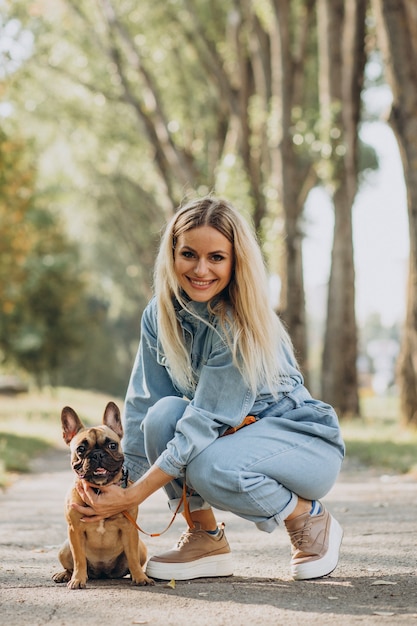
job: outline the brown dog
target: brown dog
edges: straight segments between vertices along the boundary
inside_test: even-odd
[[[66,500],[65,509],[68,526],[68,539],[59,551],[59,559],[65,570],[54,575],[53,580],[58,583],[66,582],[70,589],[85,588],[87,578],[122,578],[130,572],[133,585],[155,584],[147,577],[142,568],[146,561],[147,553],[144,543],[140,540],[137,530],[127,518],[121,513],[95,523],[87,523],[81,522],[82,515],[72,507],[72,502],[84,505],[74,485],[70,490]],[[87,428],[83,425],[74,410],[66,406],[62,411],[61,417],[64,440],[71,448],[71,465],[77,476],[77,480],[84,479],[99,489],[102,485],[121,484],[124,478],[123,465],[124,458],[120,444],[123,433],[119,409],[113,402],[108,402],[103,417],[103,425]],[[138,511],[137,507],[128,511],[131,516],[136,519]]]

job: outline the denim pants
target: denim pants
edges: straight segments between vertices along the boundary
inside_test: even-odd
[[[331,406],[313,399],[301,384],[265,410],[256,422],[239,430],[233,434],[217,439],[192,460],[186,469],[186,485],[192,492],[189,497],[190,510],[197,510],[212,507],[230,512],[255,523],[260,530],[272,533],[295,509],[299,497],[309,500],[319,499],[326,495],[336,481],[344,455],[344,448],[337,417]],[[145,450],[150,463],[154,463],[174,435],[176,425],[189,401],[176,397],[165,397],[156,403],[149,411],[143,423]],[[165,486],[170,508],[175,510],[182,495],[182,479],[176,479]]]

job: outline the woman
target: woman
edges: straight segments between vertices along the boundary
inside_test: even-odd
[[[284,525],[292,543],[291,575],[295,580],[326,576],[337,566],[343,529],[318,500],[329,491],[338,476],[345,451],[336,414],[330,406],[313,399],[304,386],[287,333],[269,304],[267,278],[260,249],[250,226],[228,202],[211,196],[190,202],[175,214],[164,233],[155,267],[155,296],[144,311],[141,327],[141,339],[126,398],[124,419],[126,464],[135,483],[125,490],[113,485],[98,495],[85,483],[83,489],[85,521],[108,517],[141,502],[163,486],[174,510],[181,498],[184,479],[188,489],[192,523],[172,550],[149,560],[146,573],[154,578],[179,580],[233,574],[230,550],[222,525],[218,526],[211,507],[229,511],[255,523],[260,530],[270,532]],[[239,428],[248,415],[253,416],[251,425]]]

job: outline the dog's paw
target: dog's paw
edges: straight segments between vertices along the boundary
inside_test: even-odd
[[[55,583],[68,583],[68,581],[70,581],[72,574],[68,570],[64,570],[64,571],[54,574],[52,578]]]
[[[82,580],[78,578],[73,578],[67,583],[67,587],[72,590],[81,589],[87,588],[86,587],[86,580]]]
[[[144,574],[141,575],[136,577],[131,576],[132,585],[137,586],[144,586],[148,585],[151,586],[155,585],[155,584],[154,580],[148,577]]]

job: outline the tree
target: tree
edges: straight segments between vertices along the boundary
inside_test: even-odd
[[[55,0],[50,10],[26,13],[27,1],[13,3],[16,14],[36,35],[34,56],[19,75],[19,91],[23,82],[33,86],[34,66],[48,96],[41,109],[59,103],[67,136],[83,137],[84,156],[97,183],[85,190],[100,209],[100,221],[113,222],[132,253],[137,251],[136,232],[130,227],[134,220],[147,221],[151,232],[156,234],[165,218],[190,191],[204,193],[211,189],[227,195],[252,216],[261,239],[267,243],[274,259],[280,256],[281,241],[285,241],[281,273],[284,284],[281,312],[291,333],[302,367],[307,371],[305,313],[301,249],[302,234],[301,219],[304,200],[317,179],[314,163],[318,159],[309,142],[296,139],[310,134],[317,115],[317,89],[315,56],[311,54],[314,43],[314,2],[310,0],[262,2],[203,2],[187,0],[163,3],[142,2],[140,16],[134,0],[120,5],[109,0],[86,1]],[[150,237],[141,248],[141,257],[146,264],[153,255],[156,237]],[[282,209],[285,223],[279,234],[283,239],[271,242],[270,231],[276,232]],[[132,192],[129,197],[123,190],[126,185]],[[149,277],[149,268],[142,274]],[[95,136],[85,141],[93,131]]]
[[[313,147],[315,134],[314,128],[318,112],[317,89],[317,56],[312,53],[315,40],[314,1],[292,2],[288,0],[273,0],[274,18],[270,41],[271,51],[271,68],[272,102],[275,107],[273,125],[276,135],[276,143],[272,145],[271,160],[275,169],[272,175],[277,177],[284,216],[285,253],[283,267],[283,291],[282,316],[288,327],[300,365],[307,380],[308,374],[307,337],[302,255],[302,217],[304,205],[309,192],[318,181],[316,167],[318,156]]]
[[[0,352],[2,361],[12,363],[31,373],[40,386],[46,382],[56,382],[60,367],[68,355],[78,344],[78,328],[81,321],[79,302],[82,298],[84,282],[79,272],[75,246],[68,241],[59,223],[53,215],[41,206],[41,201],[35,190],[36,173],[31,163],[30,152],[23,141],[8,137],[4,131],[0,131]]]
[[[318,0],[319,43],[321,68],[320,77],[320,86],[323,133],[327,140],[327,169],[325,178],[332,189],[335,221],[331,267],[328,292],[327,318],[322,363],[322,396],[342,415],[359,415],[359,402],[356,364],[357,360],[357,333],[355,311],[355,281],[352,228],[352,208],[358,186],[358,131],[360,119],[361,97],[366,56],[365,51],[365,20],[367,0]]]
[[[315,0],[263,0],[259,2],[223,0],[168,0],[164,4],[143,0],[139,9],[135,0],[119,3],[112,0],[45,0],[34,7],[26,0],[16,0],[10,9],[35,35],[34,54],[14,76],[14,95],[23,117],[28,98],[32,107],[31,127],[43,122],[37,130],[37,139],[57,137],[73,157],[58,175],[73,192],[66,199],[70,227],[75,215],[88,216],[100,235],[87,249],[97,273],[96,284],[111,284],[111,291],[124,298],[122,309],[138,316],[151,291],[151,270],[160,226],[187,194],[214,192],[226,195],[253,218],[271,270],[280,273],[283,286],[279,312],[288,326],[303,373],[308,375],[307,338],[302,262],[303,208],[309,192],[319,181],[330,132],[338,131],[343,141],[333,141],[333,159],[353,127],[347,116],[335,115],[325,132],[319,128],[319,91]],[[333,318],[340,325],[340,310],[349,311],[348,333],[352,339],[353,267],[348,243],[336,254],[346,290],[336,291],[338,280],[331,279],[331,293],[342,302]],[[344,201],[343,191],[350,193],[346,205],[351,209],[352,171],[351,151],[347,158],[336,158],[340,171],[349,172],[336,198],[338,205]],[[327,360],[330,369],[338,370],[340,352],[334,349]],[[339,99],[339,76],[332,70],[337,86],[331,98]],[[352,385],[354,377],[342,372],[343,383]],[[343,238],[344,229],[337,228],[338,247]],[[355,341],[347,353],[352,363]],[[52,155],[51,141],[45,144],[46,153]]]
[[[0,129],[0,253],[1,257],[0,270],[0,310],[2,315],[8,315],[13,311],[21,296],[19,286],[24,279],[25,273],[24,267],[26,259],[32,244],[33,233],[26,219],[33,198],[34,172],[33,167],[28,163],[24,147],[24,143],[20,140],[9,138],[4,131]]]
[[[398,374],[402,414],[406,424],[417,426],[417,247],[417,144],[416,140],[417,116],[417,7],[414,0],[373,0],[373,6],[378,23],[379,43],[385,59],[388,81],[392,89],[393,99],[389,120],[399,144],[406,185],[410,235],[409,275],[405,325],[402,336],[401,349],[398,365]]]

